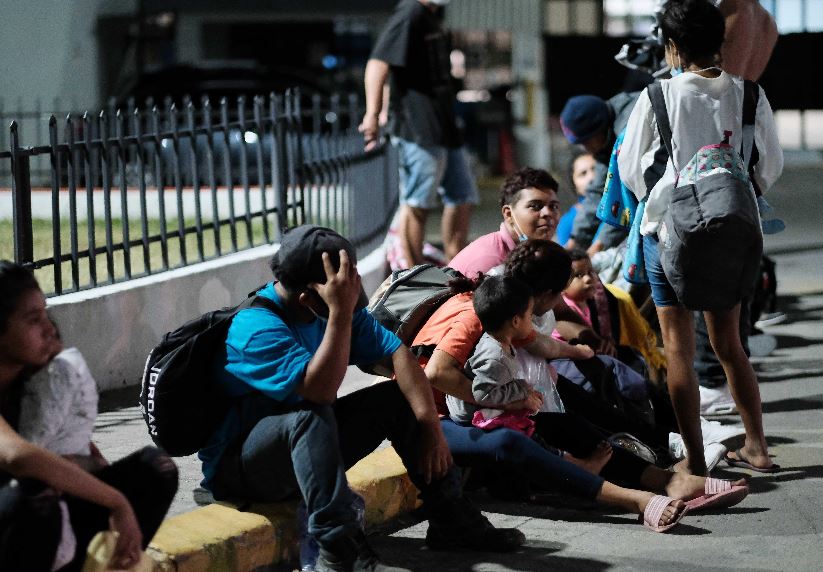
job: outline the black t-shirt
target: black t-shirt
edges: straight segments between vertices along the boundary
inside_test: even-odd
[[[392,112],[388,129],[391,134],[422,145],[438,145],[455,148],[462,144],[454,113],[454,95],[450,73],[450,39],[447,32],[442,28],[439,15],[416,0],[401,0],[380,35],[370,57],[386,62],[391,68],[391,84],[390,107]]]

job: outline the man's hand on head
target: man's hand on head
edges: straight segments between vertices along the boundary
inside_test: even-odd
[[[346,314],[352,314],[360,295],[361,289],[361,279],[356,267],[349,259],[347,252],[341,248],[339,252],[340,266],[335,272],[328,252],[323,252],[322,259],[326,279],[325,283],[315,283],[309,284],[309,288],[314,289],[329,308],[329,313],[338,312]]]

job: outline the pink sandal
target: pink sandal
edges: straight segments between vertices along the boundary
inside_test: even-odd
[[[705,480],[705,494],[685,502],[690,511],[705,510],[711,508],[725,508],[733,506],[739,503],[748,495],[749,489],[747,485],[734,485],[731,481],[707,477]]]
[[[665,525],[659,525],[660,519],[663,513],[668,506],[677,499],[660,495],[655,495],[649,502],[642,516],[644,526],[655,532],[665,532],[679,523],[683,516],[685,516],[689,510],[689,506],[684,506],[682,510],[676,517],[674,521]]]

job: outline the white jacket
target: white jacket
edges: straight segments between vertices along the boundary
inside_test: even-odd
[[[729,143],[739,151],[742,141],[743,79],[723,72],[717,78],[706,78],[690,71],[661,82],[671,126],[674,162],[678,170],[687,164],[702,146],[720,143],[724,137],[724,130],[733,132]],[[640,199],[648,195],[643,173],[654,163],[654,154],[663,147],[647,90],[643,90],[628,121],[625,137],[617,161],[622,182]],[[761,87],[755,119],[755,144],[759,153],[759,160],[754,169],[754,179],[763,193],[771,187],[781,174],[783,167],[783,153],[777,138],[773,112]],[[670,190],[674,187],[675,170],[670,159],[663,177],[650,191],[641,225],[641,234],[646,235],[655,233],[668,207]]]

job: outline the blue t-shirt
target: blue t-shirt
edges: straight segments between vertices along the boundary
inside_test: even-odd
[[[228,397],[241,397],[256,390],[271,399],[256,399],[238,400],[237,406],[232,408],[221,426],[198,454],[204,475],[203,486],[208,486],[215,473],[218,462],[226,448],[237,436],[243,427],[250,428],[260,419],[282,408],[284,404],[295,404],[303,399],[294,391],[303,378],[309,363],[323,340],[327,322],[318,318],[309,323],[288,323],[265,308],[254,307],[238,312],[228,330],[224,353],[218,354],[215,360],[218,384]],[[349,364],[371,363],[394,353],[402,343],[395,335],[376,322],[366,309],[361,309],[353,317]],[[272,282],[256,293],[283,306]]]
[[[561,216],[556,229],[556,236],[557,242],[564,247],[566,243],[570,239],[574,220],[577,210],[577,205],[581,203],[586,198],[583,196],[578,196],[578,201],[574,205],[570,207],[568,211]]]

